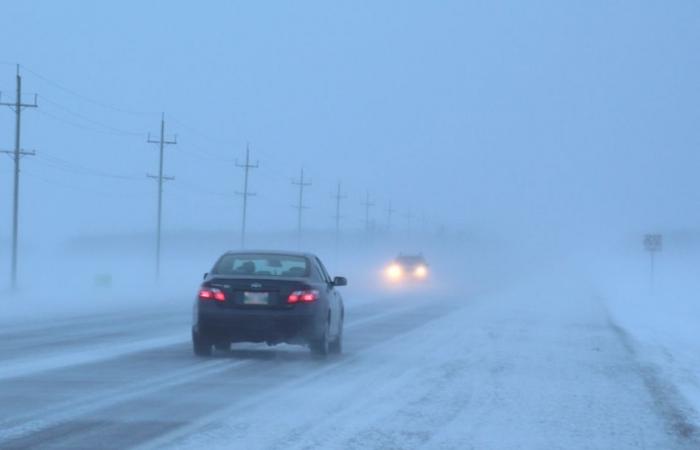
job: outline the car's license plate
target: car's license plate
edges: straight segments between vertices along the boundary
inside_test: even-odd
[[[244,304],[255,305],[265,305],[269,304],[269,292],[244,292],[243,301]]]

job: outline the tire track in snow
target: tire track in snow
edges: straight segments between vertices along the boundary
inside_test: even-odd
[[[700,429],[696,423],[698,413],[691,407],[672,383],[664,380],[657,367],[651,364],[642,362],[634,340],[623,328],[614,322],[612,318],[608,316],[609,325],[612,330],[637,366],[639,375],[651,397],[658,413],[666,425],[670,433],[676,437],[680,443],[690,449],[700,449]]]

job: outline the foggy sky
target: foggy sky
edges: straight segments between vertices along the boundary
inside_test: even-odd
[[[164,229],[239,229],[241,199],[232,194],[242,188],[242,171],[235,167],[248,141],[261,167],[251,173],[250,229],[294,229],[296,193],[291,183],[303,165],[313,184],[308,190],[306,225],[320,229],[332,227],[334,185],[341,180],[348,197],[344,204],[344,228],[363,226],[362,202],[368,189],[376,203],[372,217],[383,226],[389,200],[402,213],[427,214],[432,225],[499,230],[528,229],[534,232],[600,230],[625,232],[656,228],[689,228],[700,221],[700,63],[700,4],[692,1],[498,2],[445,1],[441,2],[137,2],[72,2],[30,1],[2,3],[0,86],[3,102],[14,98],[14,63],[23,65],[25,93],[39,93],[39,107],[23,114],[23,146],[39,154],[22,160],[22,238],[152,230],[155,224],[156,185],[144,176],[157,170],[157,147],[145,142],[148,131],[157,134],[161,110],[166,114],[168,136],[177,133],[179,144],[166,149],[165,173],[177,178],[165,187]],[[10,238],[11,160],[0,159],[0,239]],[[14,116],[7,107],[0,111],[0,148],[13,146]],[[403,218],[395,216],[395,227],[405,227]]]

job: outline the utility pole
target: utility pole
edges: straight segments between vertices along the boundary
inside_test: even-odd
[[[253,168],[258,168],[259,166],[258,161],[254,164],[250,164],[249,144],[246,145],[246,157],[245,164],[239,164],[236,160],[236,166],[244,169],[244,185],[243,192],[236,192],[243,197],[242,223],[241,234],[241,248],[245,248],[246,219],[247,211],[247,200],[249,196],[253,196],[256,194],[248,192],[248,186],[249,170]]]
[[[147,143],[159,144],[159,168],[158,175],[152,175],[148,174],[147,177],[156,179],[158,184],[157,220],[156,249],[156,280],[158,280],[160,276],[161,242],[162,208],[162,201],[163,185],[164,181],[170,181],[174,180],[174,177],[164,176],[163,170],[164,160],[164,146],[177,144],[177,136],[172,140],[166,140],[165,135],[165,126],[164,113],[162,113],[160,131],[160,137],[157,141],[150,138],[150,132],[147,141]]]
[[[11,274],[10,277],[11,287],[14,291],[17,287],[18,245],[19,193],[20,160],[23,156],[34,155],[35,151],[29,151],[21,149],[20,143],[21,121],[21,114],[22,108],[29,107],[37,107],[37,96],[35,94],[33,103],[22,103],[22,80],[20,74],[20,68],[18,63],[16,75],[16,95],[15,102],[0,102],[0,105],[4,105],[9,107],[14,110],[16,119],[15,130],[15,143],[14,150],[10,151],[4,150],[0,152],[8,154],[14,159],[14,174],[13,207],[12,232]]]
[[[391,231],[392,222],[392,218],[393,214],[397,211],[392,207],[392,202],[390,201],[386,210],[387,214],[387,232]]]
[[[347,196],[341,193],[341,182],[339,181],[337,185],[337,193],[333,197],[336,202],[335,214],[333,217],[335,221],[335,240],[336,252],[338,247],[339,242],[340,230],[340,218],[341,220],[340,210],[341,200],[345,199]]]
[[[302,167],[299,181],[293,180],[292,184],[299,187],[298,202],[295,206],[298,211],[298,234],[297,238],[298,242],[298,247],[302,246],[301,245],[302,225],[302,211],[307,208],[303,203],[303,196],[304,188],[313,184],[309,181],[305,181],[304,174],[304,170]]]
[[[365,228],[366,232],[370,232],[370,208],[374,206],[375,204],[376,203],[370,201],[370,195],[368,191],[366,194],[366,198],[365,202],[361,203],[365,208]]]

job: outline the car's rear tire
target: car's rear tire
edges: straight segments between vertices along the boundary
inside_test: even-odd
[[[310,349],[313,355],[320,358],[324,358],[328,356],[329,352],[329,323],[326,324],[324,331],[320,337],[314,340],[310,344]]]
[[[343,323],[344,321],[341,317],[338,334],[334,340],[329,343],[329,353],[334,354],[341,354],[343,346]]]
[[[195,355],[201,357],[206,357],[211,356],[212,352],[212,344],[208,340],[203,337],[197,332],[193,330],[192,332],[192,336],[193,350]]]

